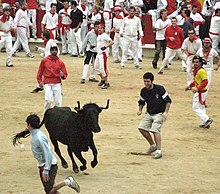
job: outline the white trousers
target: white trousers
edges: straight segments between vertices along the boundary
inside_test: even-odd
[[[81,26],[81,40],[84,40],[88,32],[88,26]]]
[[[125,36],[125,34],[122,42],[122,53],[121,66],[125,66],[125,63],[127,59],[128,49],[129,47],[132,52],[132,53],[134,60],[134,64],[137,68],[139,66],[138,53],[138,41],[136,36],[132,37],[134,36]]]
[[[107,52],[100,52],[102,53],[98,53],[95,60],[94,69],[96,73],[96,74],[100,75],[100,73],[103,77],[107,77],[107,56],[108,58]]]
[[[44,108],[45,111],[50,108],[53,100],[54,100],[55,104],[55,106],[60,107],[62,106],[62,96],[61,83],[56,83],[58,84],[44,84],[45,97],[45,101]]]
[[[111,20],[112,16],[112,13],[106,12],[104,10],[103,15],[103,16],[105,24],[105,31],[108,35],[109,34],[112,27],[112,18]]]
[[[218,52],[219,39],[220,37],[219,35],[214,35],[209,33],[209,35],[212,41],[212,48],[216,50]]]
[[[193,64],[192,60],[194,56],[195,55],[191,55],[189,56],[188,56],[186,61],[187,75],[187,85],[190,85],[193,81],[193,77],[194,79],[192,68],[193,70]]]
[[[12,36],[10,35],[8,36],[2,36],[0,40],[0,51],[4,46],[6,49],[6,65],[10,65],[11,63],[12,46]]]
[[[194,94],[193,99],[193,107],[192,105],[193,110],[200,119],[201,119],[203,125],[209,118],[207,114],[206,115],[206,110],[205,105],[202,105],[199,100],[199,94],[198,92]],[[208,94],[204,93],[201,93],[201,98],[204,102],[206,99],[206,95]]]
[[[165,56],[164,60],[163,61],[159,71],[163,71],[163,70],[168,63],[171,57],[176,55],[176,53],[179,57],[179,58],[183,60],[186,65],[186,60],[185,55],[181,50],[181,48],[177,49],[172,49],[167,47],[166,49]]]
[[[70,30],[65,30],[63,36],[61,33],[62,48],[62,53],[71,53],[70,46]],[[62,29],[61,30],[62,32]]]
[[[77,31],[76,33],[75,30],[76,29],[70,29],[70,46],[71,54],[74,55],[78,55],[78,50],[79,51],[80,51],[82,46],[81,35],[81,29],[80,27]],[[77,51],[77,46],[78,48],[78,49]]]
[[[119,52],[119,48],[123,49],[122,48],[122,43],[123,39],[124,38],[120,37],[119,33],[115,33],[114,38],[114,44],[112,46],[112,50],[113,60],[115,61],[120,60]]]
[[[33,26],[32,31],[32,36],[35,37],[37,32],[36,21],[36,9],[29,9],[28,12],[28,17],[31,21]],[[28,34],[30,34],[29,32]]]
[[[29,45],[28,47],[28,42],[27,29],[22,27],[18,27],[20,28],[17,28],[16,35],[17,33],[17,38],[13,46],[12,50],[12,54],[16,52],[20,45],[21,44],[26,54],[29,54],[30,52]]]

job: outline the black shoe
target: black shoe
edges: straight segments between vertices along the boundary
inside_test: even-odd
[[[43,89],[42,88],[38,88],[38,87],[34,89],[31,93],[38,93],[39,91],[43,91]]]
[[[85,82],[85,79],[81,79],[80,82],[82,84],[86,83]]]
[[[105,81],[103,80],[101,80],[98,85],[99,86],[101,86],[105,84]]]
[[[89,78],[89,82],[100,82],[94,78]]]
[[[213,121],[214,120],[210,118],[205,122],[204,126],[207,127],[209,126],[210,128],[210,125]]]
[[[108,83],[106,83],[102,85],[101,88],[102,89],[106,89],[111,86],[110,85],[109,83]]]
[[[14,67],[14,65],[12,64],[6,64],[6,67]]]
[[[157,63],[153,62],[152,61],[153,68],[156,69],[157,69]]]
[[[207,126],[204,124],[198,126],[201,128],[210,128],[210,125],[207,125]]]

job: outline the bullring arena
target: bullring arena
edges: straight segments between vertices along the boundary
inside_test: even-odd
[[[98,151],[98,164],[94,169],[89,165],[92,158],[92,152],[83,153],[88,163],[88,168],[85,173],[73,174],[70,161],[65,146],[60,144],[61,152],[69,164],[69,169],[63,169],[58,159],[59,167],[56,182],[72,174],[80,185],[82,194],[167,194],[188,193],[214,194],[220,193],[219,175],[220,167],[220,148],[219,111],[220,107],[219,72],[214,72],[214,76],[207,102],[208,106],[207,111],[214,121],[210,129],[202,129],[198,127],[200,121],[192,110],[192,93],[183,91],[186,85],[186,73],[180,71],[181,67],[180,61],[174,61],[168,70],[162,75],[157,75],[151,64],[152,56],[152,51],[145,50],[141,70],[134,69],[132,62],[127,63],[126,69],[121,70],[118,64],[112,63],[112,56],[108,61],[110,75],[109,79],[111,86],[108,90],[101,90],[96,83],[87,82],[83,86],[80,82],[83,64],[83,58],[75,58],[68,56],[60,56],[66,65],[69,74],[67,80],[63,82],[63,106],[76,107],[78,99],[82,104],[93,102],[103,106],[107,105],[105,100],[110,99],[110,108],[100,114],[99,122],[102,128],[101,133],[95,134],[94,138]],[[25,118],[31,113],[36,113],[42,118],[43,114],[44,92],[34,94],[30,93],[36,85],[36,75],[40,59],[38,54],[34,52],[35,58],[26,58],[23,52],[16,58],[12,58],[15,68],[5,68],[5,53],[0,53],[1,62],[0,69],[0,80],[1,88],[0,97],[1,101],[0,112],[1,121],[0,140],[0,162],[1,166],[0,175],[0,194],[40,194],[44,192],[38,176],[38,170],[30,149],[30,137],[22,140],[25,149],[21,151],[19,146],[14,147],[11,140],[12,136],[26,127]],[[163,84],[173,100],[168,117],[162,129],[162,141],[163,159],[155,160],[149,156],[132,155],[128,152],[143,152],[147,149],[148,145],[137,129],[141,116],[137,116],[139,92],[143,85],[142,75],[149,70],[155,74],[155,83]],[[64,194],[75,193],[66,187],[59,191]],[[48,137],[47,131],[43,127],[42,129]]]

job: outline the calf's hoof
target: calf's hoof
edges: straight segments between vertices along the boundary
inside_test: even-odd
[[[77,168],[73,168],[74,173],[79,173],[79,169]]]
[[[97,161],[91,161],[91,167],[93,168],[99,163]]]
[[[87,167],[85,166],[80,166],[80,170],[83,171],[87,169]]]
[[[67,167],[68,169],[68,164],[67,163],[63,163],[62,166],[62,167],[66,169]]]

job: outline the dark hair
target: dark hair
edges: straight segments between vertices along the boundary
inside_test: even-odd
[[[202,65],[206,65],[207,63],[207,61],[203,58],[197,55],[195,55],[192,60],[194,63],[194,60],[197,60],[195,59],[199,60],[200,64]]]
[[[35,129],[38,128],[39,128],[40,124],[40,119],[36,114],[32,114],[30,115],[26,118],[26,122],[28,125],[29,123],[31,127]]]
[[[216,9],[215,11],[215,15],[216,14],[220,12],[220,9]]]
[[[135,12],[136,10],[137,9],[133,6],[130,6],[129,8],[129,12],[132,8]]]
[[[48,40],[50,39],[50,32],[47,30],[45,30],[42,32],[44,37]]]
[[[185,13],[187,17],[190,17],[191,11],[189,10],[185,10]]]
[[[50,47],[50,51],[54,50],[54,49],[58,51],[58,46],[54,45]]]
[[[77,6],[77,2],[75,1],[71,1],[71,5],[74,5],[76,7]]]
[[[191,31],[193,31],[194,35],[195,33],[195,29],[194,28],[190,28],[189,27],[188,32]]]
[[[50,8],[54,7],[52,6],[57,6],[57,4],[55,3],[51,3]]]
[[[151,79],[149,80],[154,81],[154,75],[150,72],[148,72],[143,75],[143,79]]]
[[[99,25],[102,23],[99,21],[95,21],[94,26]]]
[[[198,6],[197,5],[193,5],[192,8],[198,8]]]

